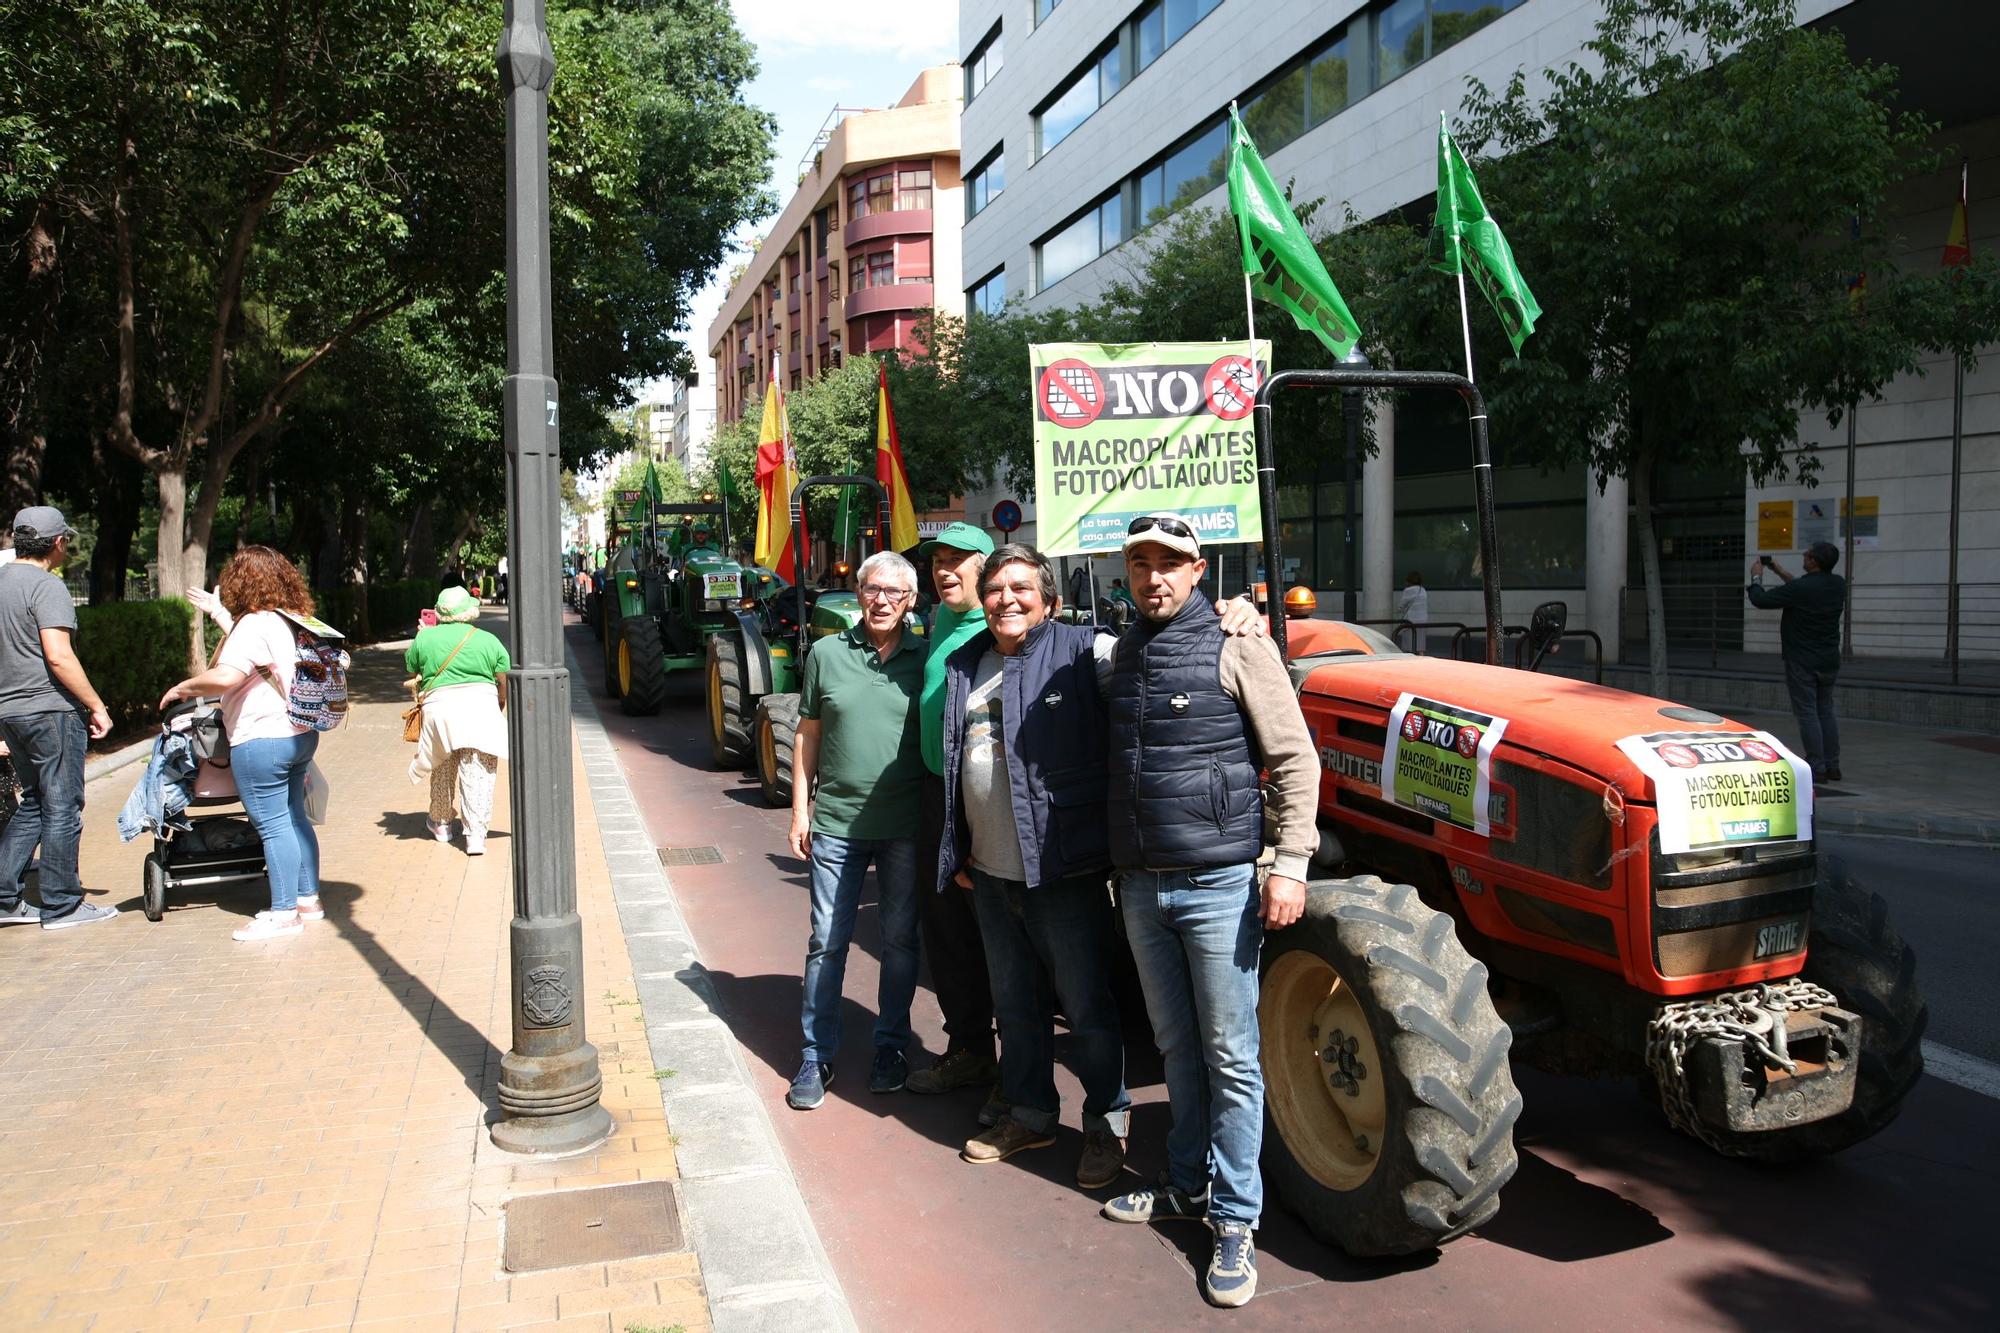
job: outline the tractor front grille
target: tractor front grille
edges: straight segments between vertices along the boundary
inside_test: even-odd
[[[1732,970],[1795,956],[1804,950],[1817,874],[1816,855],[1810,845],[1776,844],[1672,856],[1660,854],[1656,833],[1652,844],[1652,921],[1656,963],[1662,976],[1677,977]]]

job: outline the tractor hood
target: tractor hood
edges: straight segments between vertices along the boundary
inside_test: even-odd
[[[1698,709],[1561,676],[1436,657],[1359,655],[1334,660],[1312,671],[1301,688],[1302,702],[1316,696],[1351,701],[1388,715],[1404,691],[1508,719],[1502,747],[1535,751],[1617,785],[1627,796],[1651,802],[1653,794],[1650,781],[1616,744],[1625,737],[1667,731],[1753,731],[1750,727]]]
[[[734,560],[718,554],[708,553],[691,555],[686,559],[685,567],[688,572],[702,574],[731,574],[741,572],[742,567]]]

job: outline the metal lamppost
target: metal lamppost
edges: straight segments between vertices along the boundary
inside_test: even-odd
[[[599,1102],[601,1080],[596,1049],[585,1040],[583,960],[576,894],[569,733],[569,678],[564,665],[556,572],[561,554],[557,384],[553,375],[547,145],[547,95],[555,66],[542,0],[503,0],[503,30],[495,53],[506,99],[507,193],[506,253],[508,374],[504,384],[503,429],[507,460],[509,527],[516,664],[510,675],[507,720],[513,775],[510,788],[515,915],[511,924],[512,1048],[502,1060],[498,1094],[505,1117],[490,1130],[495,1146],[514,1152],[565,1153],[590,1147],[608,1136],[613,1125]]]
[[[1348,388],[1342,391],[1345,426],[1344,485],[1344,577],[1343,619],[1351,624],[1358,620],[1357,537],[1357,495],[1360,468],[1363,395],[1359,389]],[[1357,343],[1341,361],[1341,369],[1364,371],[1371,369],[1371,364]]]

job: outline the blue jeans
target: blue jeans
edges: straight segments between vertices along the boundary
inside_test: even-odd
[[[1258,1018],[1261,905],[1253,865],[1243,864],[1212,869],[1168,872],[1128,871],[1121,874],[1120,893],[1124,920],[1163,1063],[1172,1116],[1167,1148],[1172,1183],[1194,1194],[1211,1184],[1210,1219],[1257,1224],[1262,1211],[1262,1183],[1258,1165],[1264,1115]]]
[[[1070,1027],[1078,1077],[1084,1088],[1083,1128],[1128,1134],[1131,1100],[1124,1083],[1124,1047],[1119,1015],[1105,966],[1106,951],[1115,945],[1110,905],[1101,874],[1084,875],[1032,888],[969,869],[1001,1036],[1001,1092],[1012,1104],[1012,1118],[1029,1129],[1046,1132],[1059,1120],[1060,1102],[1054,1079],[1053,1006],[1059,996]]]
[[[811,925],[804,974],[802,1017],[804,1043],[802,1059],[832,1063],[841,1040],[840,1010],[846,961],[867,869],[872,860],[877,874],[882,950],[874,1041],[876,1048],[903,1051],[914,1041],[909,1018],[919,972],[917,905],[917,838],[852,839],[814,832],[810,841]]]
[[[1786,683],[1793,713],[1799,728],[1804,755],[1815,777],[1824,779],[1830,770],[1840,768],[1840,745],[1832,692],[1838,672],[1819,670],[1788,659],[1785,664]]]
[[[0,737],[8,745],[20,791],[19,806],[0,838],[0,910],[9,910],[21,901],[25,886],[25,873],[38,844],[41,848],[39,887],[42,920],[49,921],[71,914],[84,898],[77,868],[85,793],[84,775],[88,737],[86,718],[74,709],[36,713],[0,719]]]
[[[273,912],[294,911],[299,897],[317,896],[320,889],[319,848],[316,833],[306,814],[304,791],[306,775],[317,746],[320,733],[308,731],[286,739],[256,739],[231,745],[230,761],[241,801],[262,842]]]

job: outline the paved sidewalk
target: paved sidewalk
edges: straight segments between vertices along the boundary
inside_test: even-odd
[[[678,1166],[591,801],[576,801],[576,845],[587,976],[586,1016],[617,1132],[599,1151],[558,1162],[509,1158],[487,1142],[501,1055],[510,1042],[508,927],[511,911],[504,765],[495,833],[483,860],[430,840],[424,828],[424,792],[407,782],[396,692],[400,649],[357,653],[354,716],[319,752],[334,790],[330,821],[321,831],[327,919],[295,938],[254,945],[233,943],[228,932],[266,902],[262,883],[187,890],[156,925],[138,911],[143,841],[120,846],[112,817],[141,770],[130,767],[90,784],[82,867],[94,901],[126,909],[115,922],[56,934],[19,926],[0,933],[0,1328],[90,1330],[391,1328],[448,1329],[704,1330],[710,1324],[701,1273],[691,1253],[514,1275],[501,1271],[502,1204],[526,1193],[678,1177]]]

